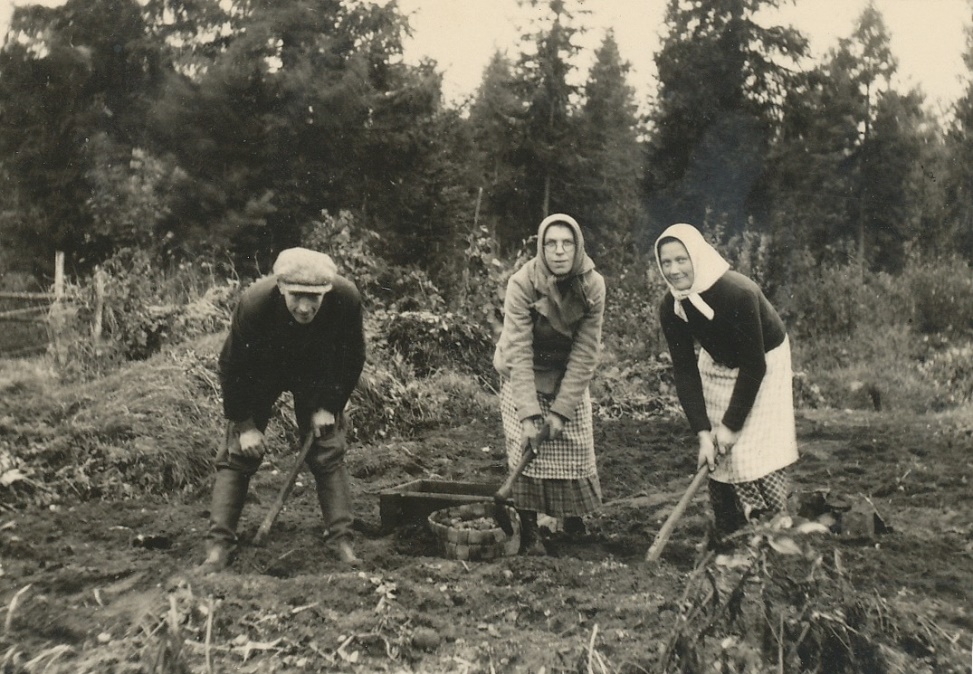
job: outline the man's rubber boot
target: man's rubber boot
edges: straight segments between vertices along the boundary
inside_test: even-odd
[[[245,501],[250,480],[249,476],[239,471],[224,468],[217,471],[212,494],[210,513],[210,527],[207,536],[207,557],[199,569],[205,573],[222,571],[228,565],[230,556],[236,544],[236,529]]]
[[[325,540],[332,544],[339,560],[346,564],[357,564],[361,561],[355,553],[351,544],[351,530],[352,518],[350,509],[351,497],[347,470],[343,463],[344,449],[328,447],[321,450],[308,464],[315,479],[317,496],[325,524]]]
[[[521,542],[518,554],[526,556],[545,556],[547,553],[540,538],[540,534],[536,511],[528,511],[522,510],[518,512],[521,522]]]
[[[216,542],[210,542],[207,546],[207,555],[203,563],[196,568],[198,572],[205,575],[217,573],[222,571],[228,566],[231,549],[231,546],[221,541]]]
[[[340,561],[345,564],[354,565],[360,564],[361,560],[355,553],[349,541],[345,539],[335,542],[335,550]]]

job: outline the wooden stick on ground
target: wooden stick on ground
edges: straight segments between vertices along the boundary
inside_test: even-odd
[[[267,535],[280,512],[294,485],[315,438],[313,431],[309,430],[303,444],[299,454],[280,492],[271,509],[265,517],[254,537],[253,543],[259,545]]]
[[[677,522],[702,484],[707,479],[708,467],[705,463],[697,471],[695,477],[659,531],[653,543],[646,554],[646,561],[653,562],[658,560]]]

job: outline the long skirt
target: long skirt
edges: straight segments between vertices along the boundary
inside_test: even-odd
[[[735,500],[737,515],[748,521],[753,513],[785,511],[788,485],[784,468],[798,460],[793,402],[791,357],[789,341],[786,337],[783,343],[766,354],[767,370],[750,413],[745,422],[738,441],[727,455],[721,457],[714,472],[710,474],[710,496],[720,526],[720,513]],[[708,415],[713,428],[719,425],[729,404],[739,371],[716,363],[705,350],[701,350],[698,363]]]
[[[590,394],[586,390],[571,419],[565,424],[562,437],[542,443],[539,453],[513,486],[512,497],[518,509],[540,512],[556,518],[576,517],[592,512],[601,504],[602,494],[595,461]],[[521,459],[522,423],[518,416],[509,381],[504,378],[501,382],[500,403],[509,466],[512,471]],[[538,400],[544,415],[549,413],[553,397],[538,393]]]

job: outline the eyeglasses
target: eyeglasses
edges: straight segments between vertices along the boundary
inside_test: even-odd
[[[552,253],[557,251],[559,247],[566,253],[570,253],[574,251],[575,247],[575,243],[571,241],[546,241],[544,245],[545,250]]]

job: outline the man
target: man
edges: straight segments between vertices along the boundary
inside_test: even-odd
[[[264,435],[275,402],[284,391],[292,392],[300,437],[315,436],[305,462],[315,478],[318,498],[326,524],[325,539],[333,544],[340,560],[351,565],[359,561],[351,545],[350,490],[344,460],[346,445],[346,424],[343,411],[361,373],[365,358],[360,296],[354,283],[336,274],[336,266],[328,255],[300,247],[281,251],[274,265],[273,275],[257,281],[246,290],[237,306],[219,361],[225,416],[228,421],[226,441],[214,460],[217,471],[213,490],[206,559],[200,568],[205,574],[224,570],[237,543],[236,530],[252,475],[259,469],[265,450]]]

